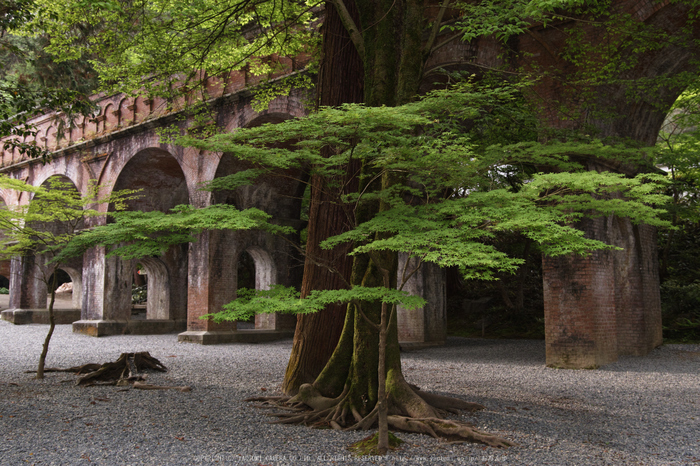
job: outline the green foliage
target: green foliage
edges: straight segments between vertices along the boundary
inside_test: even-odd
[[[18,192],[19,205],[10,205],[0,210],[0,259],[6,260],[19,256],[35,256],[38,260],[31,273],[34,279],[42,281],[51,297],[48,311],[50,324],[40,357],[36,377],[40,379],[44,377],[44,364],[55,325],[53,309],[59,266],[72,256],[68,252],[73,241],[85,233],[86,222],[97,220],[106,214],[94,208],[103,204],[112,204],[116,210],[124,208],[126,202],[136,196],[134,191],[114,192],[107,196],[100,195],[101,187],[94,183],[89,183],[86,194],[81,194],[70,181],[64,181],[58,176],[51,177],[41,186],[31,186],[23,181],[11,178],[4,174],[0,174],[0,189],[7,192],[12,191]]]
[[[241,0],[197,0],[185,2],[166,0],[138,0],[130,2],[107,0],[100,2],[65,0],[35,0],[38,10],[37,16],[23,28],[23,33],[31,35],[39,31],[47,32],[53,40],[47,49],[60,60],[76,59],[85,55],[96,57],[93,62],[105,89],[130,93],[144,91],[151,95],[171,96],[181,91],[188,92],[200,86],[202,77],[220,77],[219,84],[225,86],[223,78],[228,72],[246,67],[255,75],[266,75],[275,71],[279,63],[274,57],[295,57],[312,52],[319,38],[312,23],[315,19],[313,9],[321,4],[317,1],[299,2],[282,1],[276,2]],[[88,37],[83,38],[73,32],[77,24],[92,29]]]
[[[699,233],[700,227],[700,216],[697,211],[700,206],[700,133],[697,128],[700,123],[700,104],[698,89],[694,86],[679,97],[668,115],[660,133],[656,149],[656,162],[667,174],[669,181],[667,191],[672,200],[668,207],[667,217],[676,228],[660,232],[659,239],[661,270],[661,293],[664,336],[668,341],[695,342],[700,341],[700,272],[696,259],[700,253]]]
[[[508,0],[504,1],[485,0],[477,2],[457,1],[455,5],[464,15],[452,24],[444,27],[449,30],[458,31],[465,42],[484,36],[494,35],[503,42],[514,36],[524,33],[534,23],[541,23],[545,26],[549,23],[571,18],[572,10],[577,10],[576,13],[581,14],[583,9],[586,12],[605,12],[610,3],[605,1],[559,0]]]
[[[66,122],[70,123],[75,115],[82,114],[87,115],[94,109],[94,105],[86,98],[95,88],[95,74],[85,60],[68,62],[59,65],[53,62],[44,50],[47,40],[45,36],[33,38],[20,37],[9,32],[24,26],[35,18],[34,1],[21,0],[0,1],[0,61],[3,65],[0,69],[0,138],[10,137],[3,142],[3,149],[18,148],[20,153],[33,157],[48,158],[48,152],[34,143],[36,131],[30,120],[33,117],[50,110],[62,112],[63,116],[59,123]]]
[[[347,232],[321,242],[324,249],[348,242],[355,244],[352,254],[367,254],[371,257],[386,252],[405,252],[423,262],[431,262],[444,267],[458,267],[465,278],[495,279],[499,273],[514,273],[523,260],[498,249],[497,237],[518,233],[538,244],[541,251],[547,255],[586,254],[593,249],[608,249],[613,247],[586,237],[572,225],[584,217],[614,215],[662,227],[669,223],[659,218],[659,206],[668,200],[661,193],[664,177],[647,173],[631,178],[617,174],[586,171],[575,161],[591,155],[613,160],[628,157],[642,162],[646,155],[637,148],[604,145],[600,141],[531,143],[482,147],[464,129],[463,121],[474,121],[477,128],[484,104],[506,107],[514,100],[502,97],[514,94],[513,87],[484,89],[465,83],[448,91],[437,91],[418,101],[397,108],[353,105],[324,109],[306,118],[218,135],[202,140],[184,136],[178,142],[207,150],[222,151],[261,167],[215,183],[218,188],[236,188],[267,171],[268,175],[279,169],[311,167],[314,173],[331,176],[352,159],[359,160],[372,169],[360,180],[364,188],[358,193],[338,197],[337,202],[349,203],[357,211],[381,201],[385,209]],[[370,301],[378,299],[355,294],[365,289],[358,288],[313,296],[301,302],[291,290],[258,291],[254,299],[246,295],[230,305],[217,319],[240,319],[257,312],[312,312],[330,302]],[[556,167],[560,173],[539,173],[519,167]],[[515,170],[520,180],[515,184],[499,174],[506,170]],[[320,157],[320,148],[331,146],[335,150],[329,158]],[[277,142],[296,141],[288,148],[270,148]],[[399,287],[415,271],[406,269],[399,281]]]
[[[125,207],[125,202],[135,196],[135,191],[116,192],[106,196],[100,196],[100,187],[94,183],[89,185],[88,192],[84,195],[77,191],[71,182],[63,181],[57,177],[49,178],[44,186],[32,186],[22,181],[0,174],[0,188],[25,193],[30,197],[29,202],[21,205],[8,206],[0,211],[0,230],[2,234],[0,241],[0,257],[6,259],[27,254],[44,255],[57,264],[72,256],[68,253],[73,240],[84,233],[85,222],[91,218],[101,217],[105,214],[94,209],[95,205],[107,203],[113,204],[117,210]]]
[[[632,221],[664,226],[669,223],[658,218],[666,198],[658,193],[663,185],[663,176],[645,174],[630,178],[616,174],[587,171],[575,160],[592,155],[612,159],[633,155],[643,160],[638,149],[604,145],[597,141],[502,144],[484,147],[483,131],[465,132],[465,121],[473,128],[484,128],[483,120],[522,105],[515,97],[520,89],[507,84],[495,89],[464,82],[448,90],[436,91],[417,101],[398,107],[367,107],[357,104],[325,109],[304,118],[199,139],[187,134],[176,139],[179,144],[226,153],[252,164],[254,168],[212,183],[207,189],[235,189],[253,183],[259,175],[271,176],[283,169],[298,168],[329,177],[340,176],[349,160],[360,160],[366,168],[360,178],[361,191],[347,195],[337,195],[335,202],[347,204],[355,213],[382,204],[380,213],[356,222],[352,230],[321,242],[326,249],[348,241],[355,245],[352,254],[367,254],[373,261],[384,253],[405,252],[423,262],[458,268],[465,278],[493,279],[516,271],[524,259],[499,249],[498,236],[519,234],[535,243],[547,255],[586,254],[592,250],[613,247],[586,237],[573,225],[584,217],[614,215],[629,217]],[[181,205],[169,212],[116,212],[113,223],[95,228],[72,243],[79,249],[100,245],[117,245],[109,253],[131,258],[162,254],[169,246],[194,240],[196,233],[206,230],[229,229],[235,230],[256,229],[275,234],[292,234],[291,228],[278,226],[266,213],[256,209],[239,210],[232,206],[216,205],[200,209]],[[241,291],[237,300],[212,318],[242,320],[260,312],[312,313],[333,302],[380,302],[414,308],[424,304],[420,298],[409,296],[399,290],[415,270],[402,270],[398,289],[355,286],[345,290],[316,291],[302,301],[295,290],[281,287],[251,292]],[[537,173],[537,167],[556,168],[559,173]],[[517,173],[518,183],[501,174],[505,171]],[[332,147],[331,157],[321,157],[323,147]],[[332,185],[328,189],[342,192],[341,187]]]
[[[320,311],[330,304],[357,302],[380,302],[401,306],[408,309],[414,309],[425,305],[425,300],[418,296],[413,296],[403,291],[379,287],[371,287],[355,286],[350,289],[342,290],[314,290],[306,299],[300,299],[300,293],[292,287],[285,287],[281,285],[274,285],[268,290],[258,290],[242,289],[237,291],[237,299],[230,303],[225,305],[222,311],[204,316],[204,318],[211,318],[216,322],[232,320],[246,320],[259,313],[272,313],[305,314]]]
[[[681,284],[674,280],[668,280],[661,285],[662,311],[664,338],[668,341],[676,341],[686,343],[700,343],[700,283]]]
[[[115,212],[110,214],[114,221],[94,228],[82,234],[65,247],[60,257],[74,257],[95,246],[114,246],[108,254],[131,259],[149,256],[160,256],[171,246],[195,241],[195,234],[205,230],[247,230],[254,229],[266,231],[272,234],[288,234],[294,232],[291,227],[280,226],[270,222],[270,215],[254,208],[241,211],[232,206],[219,204],[200,209],[187,205],[176,206],[169,212],[154,211],[150,212],[134,211]]]
[[[9,294],[9,289],[4,287],[0,287],[0,294],[7,295]]]
[[[147,284],[142,286],[132,286],[132,298],[131,300],[132,304],[141,304],[147,301]]]

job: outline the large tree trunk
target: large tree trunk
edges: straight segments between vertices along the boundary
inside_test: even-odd
[[[495,446],[507,446],[508,442],[476,431],[463,424],[439,420],[444,410],[464,409],[473,410],[483,408],[476,404],[423,393],[407,383],[402,375],[395,309],[376,303],[357,302],[349,305],[341,337],[328,363],[313,383],[300,386],[298,394],[290,401],[313,408],[313,414],[292,415],[285,421],[328,425],[335,429],[367,429],[379,424],[377,452],[384,455],[388,447],[388,425],[404,430],[456,437],[482,442]],[[424,24],[423,3],[417,0],[356,0],[361,17],[359,28],[364,37],[365,101],[367,105],[399,105],[415,98],[421,78],[422,68],[421,40]],[[396,287],[397,254],[391,251],[355,256],[352,268],[351,285]],[[368,220],[387,207],[380,202],[358,205],[355,210],[356,224]],[[362,176],[371,183],[381,183],[381,188],[387,188],[397,181],[393,176],[385,174],[380,177]],[[373,175],[374,167],[362,166],[363,175]],[[368,186],[372,191],[380,186]]]
[[[325,367],[313,383],[300,384],[297,395],[286,401],[295,407],[307,406],[313,411],[283,415],[286,419],[280,422],[330,426],[335,429],[367,429],[379,424],[377,453],[385,454],[388,446],[388,425],[403,430],[477,441],[496,446],[507,446],[509,442],[479,432],[464,424],[440,419],[444,411],[459,409],[476,410],[484,407],[460,400],[423,393],[406,382],[402,376],[395,309],[377,303],[353,302],[348,307],[340,339]],[[360,18],[357,29],[362,32],[364,44],[364,102],[368,105],[399,105],[415,98],[421,78],[423,62],[421,39],[425,23],[422,0],[355,0]],[[321,223],[323,209],[340,214],[343,206],[335,206],[324,195],[329,185],[321,180],[314,180],[315,194],[311,214],[310,231],[303,294],[309,292],[325,272],[317,267],[318,260],[317,243],[325,237],[338,232],[335,216],[333,222]],[[397,255],[391,251],[354,256],[350,285],[396,287]],[[302,377],[310,377],[310,371],[302,372],[301,367],[311,367],[321,359],[306,351],[316,350],[302,340],[308,330],[323,323],[323,313],[315,320],[306,322],[297,328],[295,347],[285,381],[285,391],[292,392]],[[386,173],[377,178],[374,166],[361,166],[363,183],[381,183],[381,186],[357,186],[361,191],[366,187],[372,190],[390,187],[396,180]],[[368,220],[386,207],[380,202],[357,204],[347,226]],[[318,339],[318,326],[311,331],[312,343]],[[328,333],[336,330],[324,328],[322,338],[328,339]],[[356,169],[352,167],[347,170],[347,176],[354,176]],[[323,38],[333,40],[328,29]],[[341,67],[332,73],[347,74]],[[302,350],[306,356],[299,361]]]
[[[302,298],[315,289],[345,289],[350,279],[352,260],[348,255],[352,245],[348,244],[329,250],[320,249],[319,243],[326,238],[339,234],[351,228],[354,222],[351,209],[340,203],[339,195],[351,192],[357,188],[356,176],[357,164],[350,164],[344,180],[335,180],[342,188],[331,187],[328,180],[314,175],[311,180],[311,195],[305,265],[301,291]],[[318,85],[319,106],[335,106],[345,103],[360,103],[363,98],[363,69],[361,60],[333,5],[327,2],[323,30],[323,56]],[[327,362],[336,346],[342,330],[346,305],[330,305],[320,313],[298,316],[293,346],[283,385],[283,391],[287,394],[296,394],[301,384],[312,382],[319,374]],[[354,2],[348,1],[346,5],[351,14],[357,18],[357,11]]]

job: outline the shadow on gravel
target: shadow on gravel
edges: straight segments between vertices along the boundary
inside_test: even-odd
[[[656,373],[661,375],[666,374],[690,374],[697,375],[700,371],[700,345],[694,344],[668,344],[655,349],[647,355],[643,356],[621,356],[617,362],[601,367],[600,371],[619,372]]]
[[[496,364],[526,366],[545,366],[545,345],[543,340],[514,340],[449,337],[445,346],[431,348],[403,353],[404,357],[408,355],[415,360],[439,360],[447,362],[466,362],[472,364]]]

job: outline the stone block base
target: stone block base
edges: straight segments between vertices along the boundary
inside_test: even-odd
[[[73,330],[74,332],[97,337],[113,335],[131,334],[136,335],[163,334],[178,332],[186,329],[186,320],[154,320],[109,321],[103,320],[80,320],[73,323]]]
[[[8,309],[1,312],[1,318],[16,325],[33,324],[49,324],[49,313],[47,309]],[[81,309],[54,309],[54,320],[56,324],[71,324],[76,321],[80,320]]]
[[[289,338],[293,338],[294,334],[294,330],[241,330],[237,331],[186,331],[178,335],[178,341],[196,343],[204,345],[208,345],[226,343],[256,343],[267,342]]]

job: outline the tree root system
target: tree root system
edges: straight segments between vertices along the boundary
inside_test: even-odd
[[[515,445],[507,440],[478,430],[468,423],[443,418],[446,414],[464,411],[473,412],[484,408],[484,406],[449,397],[423,392],[416,387],[403,382],[401,389],[390,391],[388,424],[391,428],[400,431],[425,434],[452,442],[473,442],[495,447],[506,447]],[[307,384],[301,386],[297,395],[293,397],[256,397],[245,400],[251,402],[260,402],[259,407],[269,407],[284,408],[285,412],[276,412],[270,415],[280,418],[272,423],[282,424],[299,424],[317,428],[329,428],[348,431],[369,430],[377,425],[378,411],[376,407],[365,415],[360,415],[360,409],[352,403],[347,385],[339,397],[331,398],[322,396],[313,385]]]
[[[146,370],[153,370],[166,373],[167,369],[158,359],[153,357],[147,352],[138,352],[136,353],[122,353],[116,361],[99,364],[92,363],[68,368],[45,368],[44,372],[70,372],[80,376],[76,381],[76,385],[88,386],[99,385],[108,385],[125,386],[130,385],[137,389],[148,390],[165,390],[172,389],[187,393],[192,388],[185,386],[159,386],[145,383],[146,375],[139,372]]]

